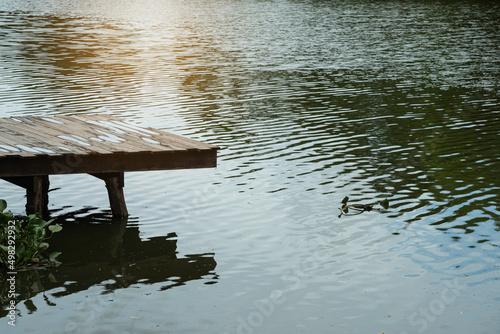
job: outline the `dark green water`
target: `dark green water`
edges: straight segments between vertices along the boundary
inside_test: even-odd
[[[105,188],[101,181],[85,175],[51,177],[50,211],[65,228],[50,244],[62,253],[60,267],[18,274],[16,327],[8,326],[6,293],[2,293],[1,333],[475,333],[496,334],[500,325],[500,153],[500,5],[486,1],[216,1],[10,1],[0,0],[0,116],[83,114],[109,114],[221,146],[218,169],[127,173],[125,192],[131,217],[125,222],[111,222]],[[372,212],[338,218],[340,202],[346,196],[361,204],[388,198],[392,207],[386,212]],[[0,194],[15,213],[24,211],[24,191],[2,180]]]

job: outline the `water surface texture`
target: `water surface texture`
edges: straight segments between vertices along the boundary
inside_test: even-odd
[[[125,190],[130,217],[127,222],[112,222],[104,182],[87,175],[51,176],[50,211],[65,228],[50,244],[62,253],[60,267],[18,274],[16,327],[8,326],[6,294],[2,293],[1,333],[392,333],[458,333],[497,334],[500,327],[500,6],[491,1],[372,1],[254,0],[42,1],[0,0],[0,116],[107,114],[221,146],[217,169],[126,173]],[[374,203],[388,197],[390,210],[338,217],[344,196],[357,203]],[[24,190],[0,180],[0,198],[5,198],[14,212],[24,212]]]

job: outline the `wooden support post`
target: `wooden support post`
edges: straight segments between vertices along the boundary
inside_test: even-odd
[[[48,205],[49,175],[37,175],[35,176],[5,177],[1,178],[14,184],[22,187],[26,189],[27,202],[26,207],[26,213],[29,214],[39,213],[43,217],[48,217]]]
[[[127,210],[123,191],[124,183],[124,172],[117,172],[115,173],[92,173],[92,175],[105,181],[111,208],[114,217],[128,217],[128,210]]]
[[[35,213],[39,213],[44,217],[46,217],[48,213],[48,198],[49,182],[49,178],[47,174],[42,176],[33,176],[32,187],[27,189],[27,203],[26,210],[28,214]]]

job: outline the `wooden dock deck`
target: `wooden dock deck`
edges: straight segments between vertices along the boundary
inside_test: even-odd
[[[124,182],[124,172],[139,171],[216,167],[218,147],[152,128],[138,126],[109,115],[77,115],[79,116],[23,117],[0,118],[0,178],[27,189],[27,213],[39,212],[43,214],[47,213],[49,181],[49,175],[63,174],[88,173],[105,181],[113,215],[123,217],[128,215],[123,192]]]

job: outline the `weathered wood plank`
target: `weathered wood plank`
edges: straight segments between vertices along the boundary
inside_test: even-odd
[[[171,135],[170,133],[166,136],[157,130],[154,131],[150,128],[144,128],[128,124],[116,118],[110,118],[92,117],[87,119],[83,118],[79,118],[83,121],[100,127],[104,130],[118,132],[116,133],[124,132],[128,139],[143,149],[156,150],[161,150],[170,149],[175,150],[184,149],[188,148],[184,145],[175,145],[175,143],[168,141]],[[145,138],[157,142],[156,143],[143,139]]]
[[[177,148],[196,149],[202,149],[215,148],[216,146],[205,143],[181,136],[169,133],[167,137],[164,136],[165,132],[155,129],[149,127],[139,126],[126,122],[116,117],[112,117],[101,115],[90,115],[89,117],[85,116],[71,116],[93,124],[99,124],[103,126],[122,130],[127,132],[129,136],[140,138],[146,136],[153,140],[161,142],[162,144],[171,145]],[[137,132],[142,133],[141,137]],[[143,139],[142,143],[144,143]]]
[[[177,150],[181,150],[185,148],[170,145],[164,145],[165,140],[154,142],[144,140],[143,138],[134,133],[128,132],[119,128],[107,127],[105,123],[91,120],[86,123],[86,126],[92,126],[93,129],[108,133],[115,132],[115,136],[121,136],[126,139],[126,143],[135,149],[135,151],[154,151]]]
[[[90,154],[95,152],[95,151],[87,147],[80,145],[73,141],[63,139],[56,136],[60,132],[55,132],[51,129],[42,127],[32,122],[28,123],[21,123],[11,120],[3,122],[6,127],[0,127],[0,131],[2,131],[2,135],[0,135],[0,142],[5,143],[9,142],[11,146],[20,145],[31,147],[38,147],[45,148],[46,152],[34,153],[27,151],[23,151],[18,155],[27,156],[32,156],[42,154],[54,155],[67,154]],[[47,152],[48,151],[51,151],[55,153]]]
[[[74,116],[0,118],[0,178],[25,188],[27,192],[27,213],[46,213],[48,201],[48,175],[59,174],[88,173],[105,180],[113,216],[123,217],[128,215],[123,192],[125,171],[138,171],[216,167],[216,159],[218,147],[151,128],[138,126],[107,115],[95,115],[81,116]]]
[[[32,146],[46,146],[46,144],[38,139],[34,136],[29,133],[24,132],[16,128],[13,124],[9,124],[9,122],[2,122],[0,129],[0,143],[4,145],[10,146],[20,151],[17,152],[11,152],[15,155],[24,156],[33,156],[41,153],[41,152],[29,149]],[[2,151],[1,155],[10,154],[8,153],[3,153]]]
[[[9,126],[17,132],[24,134],[28,137],[35,138],[42,146],[44,142],[47,149],[51,149],[59,153],[67,153],[69,148],[73,153],[78,152],[83,154],[95,152],[94,151],[85,146],[79,144],[73,141],[57,137],[58,134],[63,134],[62,126],[60,124],[58,128],[54,129],[43,124],[41,125],[36,123],[37,119],[36,117],[30,117],[28,121],[19,118],[8,120]]]
[[[29,119],[18,118],[17,125],[13,119],[11,125],[15,127],[22,126],[22,129],[29,134],[39,137],[49,145],[59,146],[64,145],[74,151],[83,151],[80,153],[92,153],[109,154],[117,151],[124,152],[133,152],[137,151],[137,147],[126,144],[126,140],[121,138],[110,138],[115,140],[113,141],[98,138],[101,134],[88,128],[88,124],[81,122],[70,122],[61,117],[57,118],[58,123],[48,121],[40,117],[29,117]],[[63,154],[68,152],[58,152]]]
[[[51,122],[45,121],[39,118],[35,118],[33,121],[34,131],[37,129],[43,129],[43,132],[54,139],[61,139],[72,143],[72,146],[77,146],[92,153],[109,154],[118,151],[118,144],[120,151],[134,152],[135,150],[125,145],[121,145],[115,142],[113,146],[104,141],[90,140],[96,134],[84,128],[84,124],[69,124],[66,122],[60,125]]]
[[[103,123],[93,120],[93,117],[71,116],[60,116],[56,119],[64,123],[65,132],[67,136],[72,135],[76,135],[80,137],[89,144],[107,150],[111,152],[122,151],[134,152],[139,151],[163,151],[166,149],[183,149],[180,147],[175,147],[172,145],[157,144],[146,141],[134,133],[121,131],[117,131],[116,127],[112,128],[106,127]],[[42,121],[38,119],[34,123],[39,123]],[[55,127],[51,124],[47,124],[48,127]],[[147,133],[144,133],[144,136],[151,136]],[[44,124],[39,125],[44,126]]]
[[[193,155],[191,151],[165,152],[149,152],[132,154],[128,153],[118,153],[106,155],[77,155],[55,156],[19,157],[0,157],[0,176],[43,175],[110,172],[134,171],[162,170],[196,168],[205,168],[216,167],[216,150],[210,150],[200,151]]]
[[[0,143],[20,150],[8,153],[0,151],[0,176],[22,176],[83,173],[116,172],[190,168],[196,168],[215,167],[217,147],[154,129],[140,127],[122,122],[119,118],[99,115],[91,116],[60,116],[52,118],[30,117],[11,119],[0,119]],[[85,146],[56,137],[61,134],[71,135],[76,132],[80,136],[88,140],[101,134],[94,130],[102,128],[107,133],[114,134],[114,125],[118,126],[118,131],[129,131],[125,133],[116,132],[117,136],[127,140],[127,144],[108,142],[92,142],[91,146]],[[29,152],[21,149],[18,145],[24,145],[28,148],[39,147],[46,151]],[[143,136],[157,141],[162,144],[149,143],[143,140]],[[96,120],[100,122],[107,122],[108,128],[103,123],[93,124]]]

